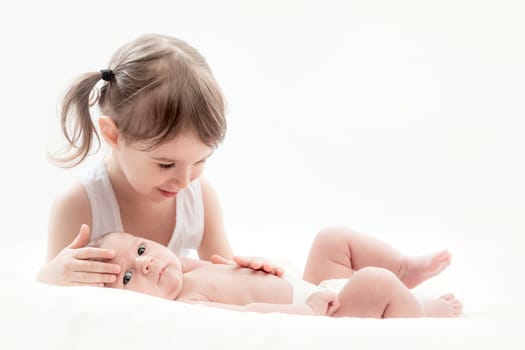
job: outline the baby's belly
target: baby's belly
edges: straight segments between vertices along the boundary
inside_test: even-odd
[[[251,303],[270,303],[285,304],[292,303],[293,293],[291,284],[286,280],[276,276],[259,271],[254,271],[250,269],[236,268],[234,273],[226,274],[217,279],[217,284],[212,288],[216,289],[209,294],[217,296],[210,301],[230,304],[243,305]]]

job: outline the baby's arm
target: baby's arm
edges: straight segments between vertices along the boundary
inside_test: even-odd
[[[181,299],[177,299],[177,301],[180,301],[193,304],[200,304],[218,308],[231,310],[233,311],[246,312],[269,313],[284,313],[288,314],[311,315],[316,315],[316,314],[311,306],[307,304],[282,304],[260,303],[252,303],[244,305],[237,305],[203,301],[187,300]]]
[[[330,316],[334,314],[338,310],[340,306],[338,296],[333,292],[329,290],[322,290],[311,294],[307,300],[307,304],[311,306],[315,314],[320,315],[326,315]]]
[[[284,304],[262,303],[253,303],[242,305],[228,304],[208,301],[205,297],[199,294],[188,295],[188,296],[176,299],[178,301],[194,304],[200,304],[225,309],[242,312],[275,313],[280,313],[306,315],[331,315],[338,309],[339,305],[338,299],[336,294],[327,290],[314,293],[310,296],[305,304]]]

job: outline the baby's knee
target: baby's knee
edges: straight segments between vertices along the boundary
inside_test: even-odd
[[[392,272],[384,268],[376,267],[369,266],[356,271],[352,278],[357,278],[363,281],[360,283],[365,283],[372,286],[384,291],[389,291],[397,289],[401,287],[402,283],[396,275]]]
[[[347,227],[341,226],[326,226],[319,231],[316,236],[315,240],[317,244],[326,244],[335,245],[344,244],[348,243],[349,239],[352,235],[357,234],[353,230]]]

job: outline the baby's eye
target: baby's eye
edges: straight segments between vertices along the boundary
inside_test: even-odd
[[[144,254],[146,249],[147,248],[143,245],[140,245],[137,250],[137,252],[139,256]]]
[[[123,278],[123,284],[126,285],[128,284],[132,277],[133,273],[132,271],[128,271],[124,273]]]
[[[161,169],[167,169],[171,168],[175,166],[175,163],[171,163],[167,164],[160,163],[158,164]]]

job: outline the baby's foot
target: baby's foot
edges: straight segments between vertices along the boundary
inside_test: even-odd
[[[450,265],[451,255],[446,249],[435,253],[419,256],[411,256],[406,258],[400,269],[399,276],[400,280],[409,288],[413,288],[429,278],[438,274]]]
[[[462,311],[462,305],[459,300],[456,299],[453,294],[445,294],[438,298],[423,303],[423,306],[425,317],[457,317],[461,315]]]

